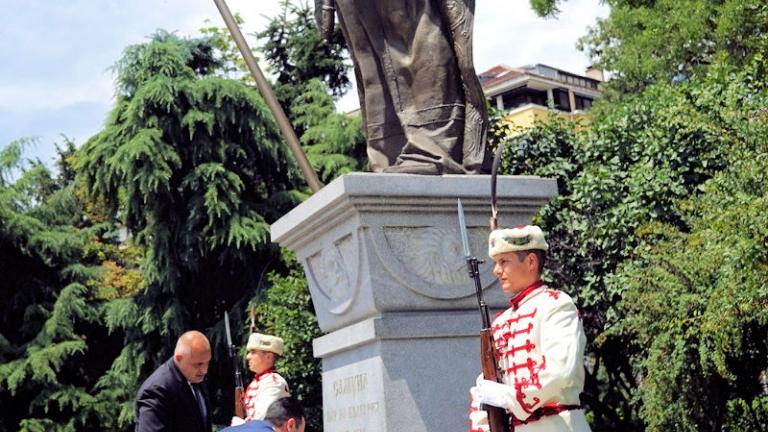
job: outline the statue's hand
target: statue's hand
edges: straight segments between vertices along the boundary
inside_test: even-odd
[[[335,24],[335,11],[334,0],[315,0],[315,20],[322,39],[326,41],[330,41],[332,37]]]

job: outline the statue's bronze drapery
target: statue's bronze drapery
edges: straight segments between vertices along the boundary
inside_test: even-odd
[[[353,59],[368,145],[369,164],[373,171],[402,172],[423,174],[476,173],[482,164],[487,120],[484,97],[472,63],[472,30],[475,0],[316,0],[317,13],[321,30],[329,28],[328,22],[334,7]]]

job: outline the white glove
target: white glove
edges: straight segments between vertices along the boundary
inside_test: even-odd
[[[492,406],[504,409],[509,409],[511,394],[510,396],[509,386],[489,380],[481,379],[483,380],[478,379],[476,392],[474,394],[478,403]]]
[[[237,426],[245,423],[247,422],[243,419],[237,416],[233,416],[231,422],[231,426]]]

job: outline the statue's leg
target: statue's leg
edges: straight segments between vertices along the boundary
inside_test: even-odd
[[[462,150],[464,131],[464,95],[451,35],[437,0],[376,0],[373,5],[380,15],[386,43],[384,53],[391,67],[388,84],[408,141],[398,158],[396,166],[386,171],[433,174],[448,173],[465,173],[462,163]]]
[[[465,105],[465,117],[463,151],[463,167],[468,172],[476,172],[480,170],[485,154],[485,139],[489,121],[486,109],[486,99],[474,67],[472,47],[475,0],[441,0],[438,4],[451,32],[452,41],[463,86]]]
[[[393,100],[387,81],[389,75],[386,71],[386,57],[379,54],[384,51],[384,35],[380,18],[374,8],[368,3],[377,0],[335,0],[340,24],[349,48],[354,63],[361,109],[363,116],[367,141],[367,151],[371,170],[376,172],[394,164],[406,143],[405,134],[395,110],[396,104]]]

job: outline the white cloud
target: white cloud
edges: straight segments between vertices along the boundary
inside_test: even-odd
[[[537,17],[526,0],[487,0],[477,3],[474,42],[476,68],[481,71],[501,63],[507,64],[514,67],[528,64],[541,63],[582,74],[590,62],[586,55],[576,50],[576,43],[579,38],[587,33],[587,28],[595,23],[597,17],[607,16],[609,9],[598,0],[567,0],[561,6],[561,11],[556,19],[545,19]]]
[[[67,83],[34,81],[8,85],[0,85],[0,109],[21,111],[26,110],[53,109],[84,103],[96,103],[108,106],[114,92],[112,78],[106,75],[101,75],[94,79]]]
[[[147,37],[159,29],[175,32],[181,36],[195,36],[208,18],[213,25],[224,27],[224,23],[213,1],[193,0],[136,0],[128,2],[112,0],[77,0],[62,2],[53,0],[14,4],[13,8],[4,0],[0,0],[0,6],[4,10],[14,9],[14,20],[0,19],[0,35],[5,37],[0,43],[0,56],[16,60],[5,64],[0,73],[0,108],[20,110],[53,109],[85,102],[99,102],[108,105],[114,93],[114,77],[109,69],[128,45],[146,42]],[[246,22],[243,31],[247,35],[266,25],[268,16],[275,16],[281,11],[278,1],[228,0],[228,5],[233,13],[240,13]],[[246,36],[250,44],[255,44],[254,38]]]

